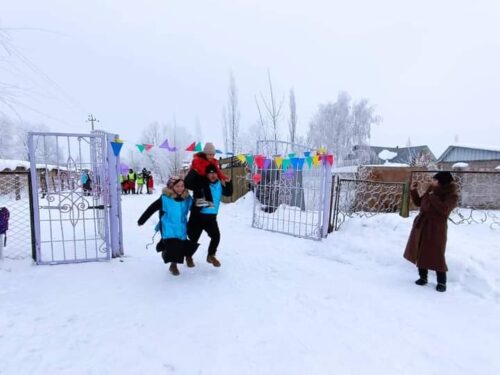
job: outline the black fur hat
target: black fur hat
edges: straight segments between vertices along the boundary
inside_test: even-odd
[[[446,172],[442,171],[444,172],[439,172],[433,176],[433,179],[436,179],[440,184],[441,185],[447,185],[454,181],[452,174],[450,172]]]
[[[215,165],[210,164],[206,167],[205,172],[207,176],[210,173],[217,173],[217,169]]]

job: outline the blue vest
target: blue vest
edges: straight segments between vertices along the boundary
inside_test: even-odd
[[[202,208],[200,212],[203,214],[216,215],[217,215],[222,197],[222,185],[219,180],[214,183],[210,183],[210,188],[213,200],[214,207],[206,207]]]
[[[156,228],[156,230],[161,230],[162,239],[176,238],[182,240],[187,240],[187,216],[191,207],[192,199],[190,195],[184,201],[178,201],[164,194],[161,196],[162,204],[162,209],[163,213],[161,219]]]

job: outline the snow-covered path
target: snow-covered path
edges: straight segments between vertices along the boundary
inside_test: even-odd
[[[449,289],[445,294],[436,293],[433,282],[425,287],[415,287],[416,270],[401,257],[412,220],[393,215],[385,215],[368,219],[352,219],[340,231],[321,243],[255,230],[250,227],[251,199],[223,207],[220,219],[222,242],[219,254],[223,266],[218,270],[205,262],[207,238],[202,236],[203,243],[195,257],[196,268],[180,267],[181,277],[172,277],[154,249],[145,250],[155,219],[139,229],[134,223],[153,197],[127,195],[123,200],[126,258],[105,263],[36,267],[23,262],[5,260],[0,267],[0,374],[353,374],[500,374],[500,318],[500,233],[485,226],[450,226],[449,265]]]

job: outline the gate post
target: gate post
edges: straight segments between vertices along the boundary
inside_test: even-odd
[[[41,261],[40,246],[40,226],[39,203],[37,176],[36,163],[35,150],[33,142],[33,135],[30,131],[28,134],[28,152],[30,164],[30,171],[29,176],[30,184],[29,188],[30,192],[30,210],[32,210],[31,222],[32,224],[32,253],[33,259],[37,264]]]
[[[112,257],[118,257],[124,254],[123,249],[121,211],[121,186],[119,186],[118,180],[120,164],[119,156],[115,156],[113,150],[110,146],[111,141],[119,138],[119,135],[106,133],[107,150],[109,183],[110,201],[110,238]]]
[[[322,185],[323,194],[322,211],[323,209],[322,222],[321,237],[326,238],[329,232],[330,216],[330,205],[332,184],[331,170],[325,156],[322,161],[323,168]]]

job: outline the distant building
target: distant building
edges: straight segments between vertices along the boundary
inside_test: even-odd
[[[447,148],[437,161],[437,164],[440,169],[446,170],[450,170],[454,168],[467,169],[488,169],[495,170],[500,164],[500,148],[479,147],[462,145],[452,145]]]
[[[357,145],[359,146],[354,146],[352,152],[337,166],[367,165],[397,164],[422,167],[423,166],[427,166],[436,162],[436,158],[428,146],[396,147],[385,147],[377,146]]]

